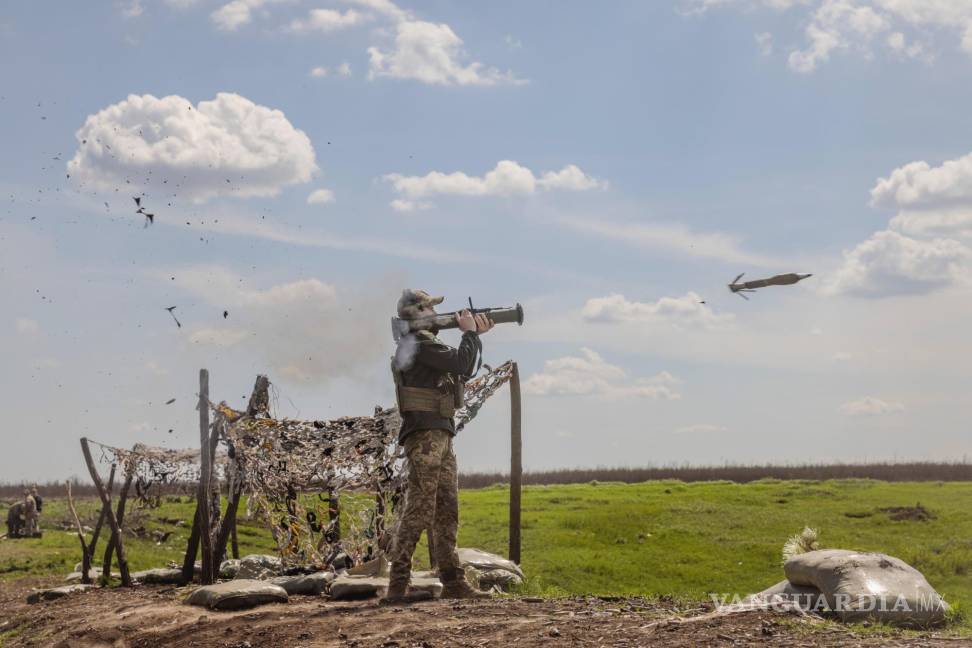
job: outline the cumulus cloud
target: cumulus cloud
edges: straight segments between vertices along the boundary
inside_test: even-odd
[[[699,15],[714,9],[735,9],[749,13],[762,9],[771,9],[794,17],[794,25],[803,31],[806,46],[789,51],[788,66],[797,73],[811,73],[838,52],[855,52],[868,59],[873,56],[876,45],[881,44],[896,58],[917,58],[929,61],[934,57],[930,43],[936,32],[944,32],[948,43],[959,41],[962,49],[972,55],[972,4],[964,1],[946,0],[683,0],[680,6],[684,14]]]
[[[309,75],[314,78],[322,78],[328,76],[328,69],[323,66],[316,66],[310,70]]]
[[[389,203],[392,208],[397,211],[406,213],[428,209],[432,207],[431,203],[427,202],[406,200],[402,199],[395,199]]]
[[[770,56],[773,51],[773,37],[771,33],[765,32],[754,34],[754,38],[761,55],[764,56]]]
[[[904,406],[900,403],[888,402],[872,396],[868,396],[858,400],[847,402],[840,406],[840,411],[849,416],[874,416],[885,415],[900,412],[904,410]]]
[[[307,204],[325,204],[333,202],[335,198],[333,191],[329,189],[319,189],[312,192],[307,199]]]
[[[885,230],[876,233],[849,252],[845,252],[843,265],[826,281],[823,289],[826,294],[846,294],[867,297],[878,297],[924,293],[944,287],[962,278],[972,256],[969,249],[958,241],[947,239],[920,240],[904,236],[892,230]]]
[[[593,396],[611,399],[633,397],[653,399],[674,400],[681,397],[673,388],[680,381],[666,371],[652,377],[629,380],[627,373],[623,368],[609,363],[593,350],[582,347],[580,356],[568,356],[547,361],[542,372],[531,375],[524,383],[524,393],[540,396]]]
[[[627,300],[623,294],[615,294],[603,297],[589,299],[582,309],[582,315],[586,321],[607,323],[630,322],[655,322],[668,323],[678,326],[717,328],[731,323],[734,319],[733,314],[716,314],[702,299],[697,293],[691,291],[680,297],[663,297],[654,302],[645,303]]]
[[[434,171],[422,176],[405,176],[397,173],[385,175],[383,179],[391,184],[395,192],[403,196],[405,201],[395,201],[414,209],[417,200],[437,195],[490,196],[533,195],[538,189],[547,190],[585,191],[606,186],[604,182],[587,175],[576,166],[571,164],[556,172],[548,171],[537,177],[530,169],[510,160],[503,160],[483,176],[470,176],[463,172],[445,173]]]
[[[352,75],[352,70],[350,64],[347,62],[342,62],[335,70],[338,75],[341,76],[347,77]]]
[[[210,19],[218,29],[225,31],[234,31],[251,22],[253,18],[253,12],[275,0],[233,0],[221,6],[210,14]]]
[[[75,135],[80,147],[66,166],[73,182],[88,189],[113,191],[122,186],[130,191],[141,190],[149,194],[154,190],[200,203],[218,196],[273,196],[289,185],[307,182],[317,170],[314,150],[308,137],[289,122],[283,112],[259,105],[237,94],[219,93],[215,99],[193,106],[189,100],[175,95],[159,98],[149,95],[133,95],[90,116]]]
[[[915,161],[893,170],[887,177],[879,179],[871,192],[871,205],[877,207],[890,207],[900,210],[891,223],[892,227],[908,234],[921,235],[972,236],[972,152],[964,156],[933,166],[925,161]]]
[[[199,267],[159,274],[167,279],[175,273],[176,286],[218,309],[228,308],[233,315],[233,326],[221,327],[205,326],[189,332],[190,343],[221,348],[223,354],[237,353],[257,357],[275,374],[304,382],[323,383],[338,377],[360,378],[368,375],[387,358],[388,348],[387,313],[400,294],[399,285],[378,285],[359,290],[341,288],[316,278],[306,278],[259,289],[243,289],[238,276],[222,267]]]
[[[312,32],[327,33],[359,25],[369,20],[369,16],[350,9],[343,12],[331,9],[311,9],[306,18],[293,20],[289,28],[295,32]]]
[[[447,24],[415,20],[403,20],[396,25],[396,32],[391,49],[369,47],[369,78],[387,77],[416,80],[427,84],[491,86],[501,84],[521,84],[526,82],[518,79],[509,71],[504,72],[477,62],[463,63],[463,42]]]

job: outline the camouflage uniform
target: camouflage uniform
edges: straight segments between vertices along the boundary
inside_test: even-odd
[[[24,536],[31,537],[37,532],[37,510],[35,501],[29,491],[25,491],[24,510],[24,517],[25,523],[22,531]]]
[[[402,422],[399,438],[407,457],[407,487],[404,504],[399,513],[388,556],[390,565],[388,600],[403,599],[411,576],[412,555],[423,530],[427,530],[431,557],[444,585],[443,596],[470,598],[477,594],[466,582],[455,548],[458,524],[458,474],[452,439],[456,432],[450,406],[460,406],[462,380],[475,372],[475,362],[480,346],[476,332],[464,332],[459,348],[448,347],[428,331],[402,337],[393,364],[393,372],[397,372],[395,392],[411,390],[422,392],[426,398],[441,398],[442,408],[410,409],[399,394]],[[399,317],[414,318],[420,309],[441,303],[442,297],[432,297],[423,291],[405,290],[398,305]]]

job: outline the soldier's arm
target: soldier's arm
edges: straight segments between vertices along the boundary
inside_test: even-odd
[[[463,334],[462,339],[458,348],[453,348],[447,345],[430,341],[420,343],[417,351],[416,360],[437,370],[443,372],[468,376],[474,372],[478,346],[477,344],[478,336],[476,332],[468,331]]]

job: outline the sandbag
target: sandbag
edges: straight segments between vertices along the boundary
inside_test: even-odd
[[[332,598],[342,600],[367,598],[383,595],[388,586],[388,577],[357,576],[344,574],[339,576],[330,584],[329,593]],[[414,591],[429,591],[434,598],[441,596],[442,584],[438,579],[430,578],[417,578],[413,575],[410,586]]]
[[[287,602],[289,598],[287,592],[280,586],[263,581],[255,580],[236,579],[222,583],[200,587],[192,592],[185,600],[185,604],[201,606],[216,610],[231,610],[248,608],[269,603]]]
[[[515,573],[504,569],[494,569],[480,573],[478,581],[478,588],[482,590],[489,590],[496,587],[505,592],[509,591],[515,586],[522,584],[523,579]]]
[[[278,585],[284,589],[288,595],[319,595],[326,591],[329,584],[335,579],[335,575],[331,572],[319,572],[311,574],[288,576],[283,576],[272,578],[269,582]]]
[[[460,563],[463,568],[470,566],[475,568],[482,572],[487,572],[495,569],[499,569],[514,573],[522,579],[524,575],[521,569],[517,564],[498,555],[490,553],[474,548],[458,548],[457,552]]]
[[[740,602],[744,605],[755,607],[787,605],[794,606],[805,611],[823,611],[829,608],[819,589],[813,586],[794,585],[787,580],[784,580],[760,592],[747,596]]]
[[[241,561],[240,559],[229,559],[224,561],[220,564],[219,571],[219,578],[224,579],[234,579],[239,572]]]
[[[795,585],[814,586],[822,592],[828,605],[841,619],[851,621],[871,619],[898,625],[925,627],[943,622],[949,607],[921,573],[900,559],[880,553],[860,552],[836,549],[807,552],[790,558],[783,566],[788,581]]]
[[[281,558],[270,555],[252,554],[244,557],[240,560],[239,568],[234,578],[237,579],[250,579],[265,580],[280,575],[282,568]]]
[[[27,598],[27,604],[34,604],[44,600],[52,600],[64,597],[69,595],[86,592],[97,587],[92,584],[78,584],[37,591],[30,594]]]
[[[131,578],[139,582],[146,584],[180,584],[182,581],[182,569],[160,568],[155,568],[131,573]]]

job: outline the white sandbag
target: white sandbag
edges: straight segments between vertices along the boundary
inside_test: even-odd
[[[472,566],[482,572],[487,572],[496,569],[501,569],[514,573],[522,579],[524,575],[520,567],[515,563],[498,555],[473,548],[459,548],[457,551],[460,563],[462,567]]]
[[[217,610],[230,610],[248,608],[269,603],[287,602],[289,598],[287,592],[280,586],[263,581],[255,580],[236,579],[222,583],[200,587],[192,592],[185,600],[185,604],[201,606]]]
[[[367,598],[384,595],[389,583],[388,578],[384,577],[357,576],[343,574],[339,576],[330,584],[329,593],[332,598],[341,600]],[[434,598],[441,596],[442,584],[437,578],[417,578],[413,575],[410,584],[411,589],[418,591],[429,591]]]
[[[794,607],[807,611],[824,611],[829,609],[825,599],[819,589],[813,586],[794,585],[787,580],[784,580],[758,593],[749,595],[741,601],[742,605],[756,608],[782,606]]]
[[[330,572],[316,572],[318,573],[289,576],[283,576],[272,578],[269,582],[280,586],[290,595],[319,595],[326,591],[328,586],[336,577],[334,573]]]
[[[234,578],[237,579],[248,579],[265,580],[281,574],[282,568],[281,558],[270,555],[252,554],[244,557],[240,560],[239,568]]]
[[[69,595],[86,592],[96,587],[92,584],[78,584],[37,591],[30,594],[27,598],[27,604],[34,604],[44,600],[52,600],[64,597]]]
[[[146,584],[180,584],[182,581],[182,569],[160,568],[154,569],[144,570],[131,573],[131,578],[139,582]]]
[[[878,553],[832,549],[807,552],[790,558],[783,566],[788,581],[794,585],[813,586],[819,589],[826,599],[828,606],[843,620],[872,619],[898,625],[925,627],[943,622],[949,607],[920,572],[898,558]]]

